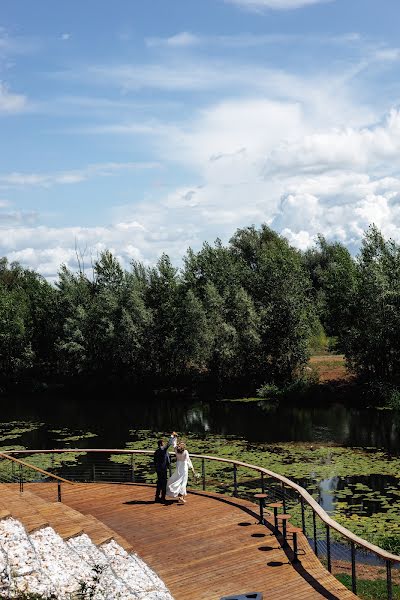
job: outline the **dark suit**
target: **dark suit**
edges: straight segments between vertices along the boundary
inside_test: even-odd
[[[157,484],[155,500],[161,499],[161,501],[165,501],[167,480],[167,471],[170,465],[170,458],[169,454],[168,449],[171,444],[171,440],[165,445],[160,447],[155,451],[154,456],[154,463],[157,474]]]

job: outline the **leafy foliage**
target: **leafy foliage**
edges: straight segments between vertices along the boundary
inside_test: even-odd
[[[154,387],[178,387],[190,382],[209,381],[221,387],[240,385],[245,393],[254,393],[262,384],[296,393],[313,383],[305,368],[311,351],[326,352],[332,343],[345,354],[348,366],[368,385],[373,395],[382,397],[384,402],[396,408],[400,403],[400,247],[393,240],[386,240],[374,226],[367,230],[359,256],[354,259],[342,244],[319,237],[316,246],[302,253],[266,225],[239,229],[226,246],[218,239],[213,246],[207,243],[197,252],[188,249],[181,271],[173,266],[168,255],[162,255],[154,267],[133,261],[130,270],[124,270],[115,256],[107,250],[94,262],[91,277],[81,270],[76,274],[61,265],[56,285],[51,285],[36,273],[0,259],[0,389],[23,381],[129,384],[136,381],[147,382]]]
[[[344,342],[347,356],[353,368],[368,380],[397,382],[400,378],[400,248],[393,240],[385,240],[379,231],[375,227],[371,227],[365,237],[360,255],[357,261],[357,284],[351,307],[351,323]]]
[[[188,249],[181,272],[174,267],[167,255],[162,255],[154,267],[134,262],[130,271],[125,271],[110,251],[104,251],[93,265],[93,276],[89,278],[82,270],[75,274],[62,265],[55,286],[51,286],[38,275],[17,265],[9,265],[5,259],[0,263],[0,361],[4,383],[19,382],[24,378],[73,381],[125,383],[150,380],[152,385],[173,385],[201,378],[222,384],[245,381],[250,390],[264,382],[279,385],[292,381],[307,361],[312,309],[308,294],[309,282],[300,253],[265,225],[258,230],[252,227],[238,231],[226,247],[218,239],[213,246],[206,244],[196,253]]]

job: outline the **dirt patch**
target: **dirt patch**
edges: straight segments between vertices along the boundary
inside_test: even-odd
[[[348,382],[353,379],[353,375],[348,370],[346,366],[344,355],[317,355],[311,357],[309,363],[310,367],[318,372],[320,383],[331,382]]]

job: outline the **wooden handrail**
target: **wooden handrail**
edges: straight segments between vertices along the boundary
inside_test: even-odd
[[[18,464],[29,468],[46,476],[54,479],[61,482],[66,483],[73,485],[75,483],[68,480],[48,472],[40,468],[20,460],[16,458],[5,453],[0,452],[0,457]]]
[[[325,524],[335,530],[351,542],[367,550],[372,552],[386,561],[388,561],[400,563],[400,556],[392,554],[356,535],[332,519],[307,491],[302,487],[284,476],[276,473],[265,468],[239,461],[212,456],[189,453],[192,458],[202,459],[234,465],[256,471],[278,481],[295,490],[315,512]],[[84,453],[108,453],[153,455],[155,450],[111,449],[72,449],[37,450],[27,450],[7,451],[0,453],[0,457],[2,456],[24,464],[54,478],[59,479],[68,483],[73,483],[41,470],[8,455],[13,454],[71,453],[81,452]]]

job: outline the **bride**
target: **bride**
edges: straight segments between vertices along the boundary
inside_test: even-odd
[[[178,498],[178,502],[182,504],[186,502],[184,498],[187,494],[186,489],[188,478],[188,470],[191,469],[195,476],[195,471],[184,442],[177,442],[177,437],[172,437],[172,443],[175,449],[176,461],[176,469],[172,476],[169,479],[167,483],[167,488],[166,495],[174,498]]]

